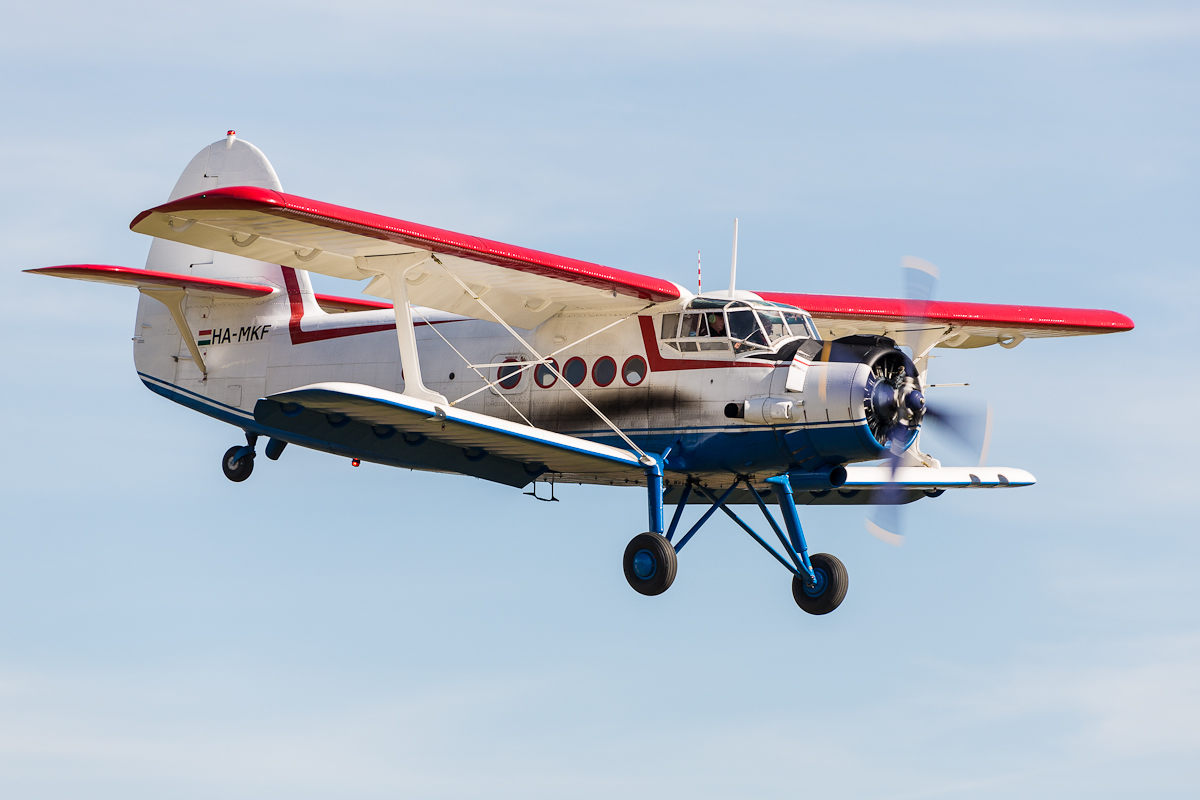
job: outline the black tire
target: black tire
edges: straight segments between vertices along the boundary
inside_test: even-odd
[[[623,560],[625,577],[633,589],[643,595],[652,596],[665,592],[672,584],[677,572],[677,558],[674,548],[662,535],[654,533],[643,533],[634,537],[626,547]]]
[[[845,597],[848,587],[848,573],[842,562],[834,556],[821,553],[811,556],[810,562],[818,579],[817,591],[811,590],[799,576],[793,576],[792,587],[793,598],[800,608],[809,614],[820,615],[830,613],[838,607]]]
[[[243,447],[235,446],[227,450],[223,457],[222,468],[225,475],[230,481],[239,482],[246,480],[252,473],[254,461],[254,453],[252,452],[239,459],[234,460],[238,452]]]

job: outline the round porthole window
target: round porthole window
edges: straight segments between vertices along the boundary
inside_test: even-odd
[[[555,384],[558,378],[556,371],[558,368],[558,363],[553,359],[549,359],[549,364],[544,363],[538,365],[535,369],[535,381],[540,388],[550,388]]]
[[[592,371],[592,377],[595,384],[601,387],[605,387],[611,384],[615,378],[617,373],[617,369],[615,361],[611,357],[605,356],[597,360],[594,365]]]
[[[622,376],[625,383],[630,386],[637,386],[644,380],[648,372],[646,363],[642,357],[635,355],[627,359],[622,368]]]
[[[587,369],[585,361],[581,358],[577,357],[573,357],[566,362],[562,374],[571,385],[577,387],[584,381],[587,375]]]
[[[516,359],[509,358],[505,360],[504,364],[498,368],[498,377],[500,387],[506,390],[514,389],[520,382],[521,378],[521,372]]]

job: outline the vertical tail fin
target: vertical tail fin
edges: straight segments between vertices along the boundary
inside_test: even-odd
[[[252,144],[237,138],[233,130],[226,137],[204,148],[193,157],[177,181],[167,200],[173,200],[217,188],[232,186],[251,186],[282,191],[282,186],[274,169],[262,151]],[[151,270],[230,280],[262,277],[286,292],[286,283],[293,283],[304,299],[306,313],[320,313],[313,299],[311,282],[307,271],[295,270],[295,281],[285,281],[281,266],[227,254],[219,253],[161,239],[155,239],[151,245],[146,267]]]
[[[144,382],[154,391],[236,424],[248,418],[256,398],[263,395],[269,352],[267,332],[287,323],[297,312],[322,316],[313,294],[308,272],[156,238],[151,245],[146,264],[147,270],[203,278],[272,285],[280,292],[263,301],[237,301],[189,294],[176,315],[170,314],[169,299],[141,295],[135,332],[135,365]],[[227,137],[204,148],[190,161],[170,193],[171,200],[227,186],[251,186],[281,191],[281,184],[270,162],[256,146],[238,139],[232,130]],[[239,345],[222,346],[221,333],[227,344],[235,336]],[[180,330],[179,313],[185,316],[187,330]]]

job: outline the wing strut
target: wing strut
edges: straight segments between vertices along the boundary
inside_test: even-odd
[[[195,338],[192,332],[184,311],[184,304],[188,294],[186,290],[181,288],[167,289],[154,289],[139,287],[139,291],[143,294],[162,303],[169,311],[194,361],[203,375],[207,378],[207,370]]]
[[[415,252],[395,255],[361,256],[355,259],[356,266],[365,271],[385,276],[390,287],[391,297],[395,310],[395,322],[404,381],[404,395],[435,403],[448,405],[448,398],[427,388],[422,379],[411,306],[409,302],[407,274],[428,261],[432,255],[431,251],[420,250]]]

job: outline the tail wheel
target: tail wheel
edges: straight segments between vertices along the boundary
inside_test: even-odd
[[[238,453],[245,448],[239,446],[235,446],[227,450],[222,461],[223,472],[228,479],[235,482],[245,481],[252,473],[254,460],[253,452],[238,458]]]
[[[821,553],[811,556],[810,561],[816,580],[812,586],[798,576],[793,576],[792,587],[793,597],[800,608],[809,614],[820,615],[830,613],[840,605],[846,594],[848,587],[848,573],[842,562],[834,556]]]
[[[643,533],[634,537],[626,547],[623,560],[625,577],[633,589],[641,594],[651,596],[663,593],[671,586],[677,572],[677,558],[674,548],[662,535],[654,533]]]

